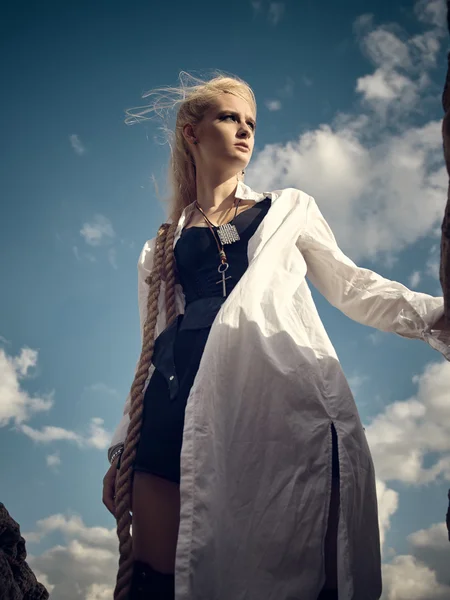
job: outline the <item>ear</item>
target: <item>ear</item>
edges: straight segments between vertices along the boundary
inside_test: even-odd
[[[189,145],[193,145],[193,143],[196,138],[196,136],[192,125],[190,124],[186,124],[183,128],[183,135],[186,141]]]

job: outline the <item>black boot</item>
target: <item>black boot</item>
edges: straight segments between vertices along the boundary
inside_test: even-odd
[[[317,598],[317,600],[338,600],[338,590],[336,589],[322,589],[322,590]]]
[[[133,576],[130,596],[130,600],[174,600],[174,574],[165,574],[154,570],[149,564],[139,561],[134,561],[134,567]]]

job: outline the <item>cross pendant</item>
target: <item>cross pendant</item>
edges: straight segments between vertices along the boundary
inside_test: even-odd
[[[225,277],[225,271],[223,271],[221,272],[222,276],[222,279],[215,283],[218,284],[222,283],[223,291],[223,297],[226,297],[226,280],[231,279],[231,276]]]

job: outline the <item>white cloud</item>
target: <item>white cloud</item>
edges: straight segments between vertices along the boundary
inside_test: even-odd
[[[417,17],[420,21],[433,25],[440,30],[445,30],[446,26],[446,7],[445,0],[418,0],[415,4],[414,10]]]
[[[76,539],[82,543],[86,543],[90,545],[95,545],[105,549],[114,550],[116,542],[116,533],[115,529],[107,529],[103,527],[87,527],[79,515],[66,516],[60,513],[58,513],[37,521],[35,531],[23,534],[26,541],[39,542],[52,532],[60,532],[66,540],[72,539]]]
[[[94,583],[89,587],[87,591],[86,600],[109,600],[112,598],[114,590],[112,586],[107,585],[103,584],[98,584]]]
[[[48,466],[52,468],[56,468],[57,467],[61,464],[61,460],[58,451],[54,453],[49,455],[47,455],[46,460]]]
[[[407,539],[410,544],[412,555],[433,570],[436,574],[437,580],[450,586],[449,572],[448,568],[449,564],[449,542],[447,529],[444,522],[432,524],[428,529],[417,531],[407,537]],[[445,517],[445,510],[443,505],[443,521]]]
[[[371,13],[365,13],[356,18],[353,25],[354,32],[358,35],[365,32],[369,29],[373,27],[373,21],[374,15]]]
[[[90,429],[89,433],[86,437],[85,442],[87,445],[101,450],[108,448],[111,437],[110,432],[106,431],[103,427],[104,420],[100,418],[92,418],[89,428]]]
[[[385,483],[377,479],[377,493],[381,546],[382,550],[383,592],[381,600],[443,600],[450,597],[450,582],[448,576],[448,533],[444,523],[433,524],[427,529],[416,531],[407,537],[411,554],[397,556],[393,548],[384,549],[384,543],[387,531],[389,530],[392,517],[398,509],[402,512],[402,507],[399,508],[399,493],[387,488]]]
[[[269,111],[277,111],[281,109],[281,102],[278,100],[269,100],[267,101],[266,102],[266,107],[267,107]]]
[[[84,223],[84,224],[80,232],[86,243],[91,246],[98,246],[111,241],[116,236],[110,220],[102,215],[95,215],[92,221]]]
[[[373,73],[357,79],[356,90],[370,109],[388,124],[389,116],[391,125],[395,124],[393,120],[400,118],[403,122],[412,112],[417,110],[421,96],[430,92],[430,78],[426,70],[435,66],[443,30],[436,27],[431,20],[425,20],[432,28],[422,33],[408,37],[395,26],[387,26],[373,27],[373,19],[364,15],[355,22],[354,28],[361,43],[362,50],[377,69]]]
[[[427,529],[418,530],[409,536],[408,540],[413,544],[416,549],[427,548],[440,551],[441,550],[447,551],[449,546],[448,533],[444,523],[440,523],[438,524],[434,524]]]
[[[394,514],[398,509],[399,495],[396,491],[389,489],[384,482],[377,478],[376,483],[379,522],[380,536],[380,544],[383,556],[384,554],[384,545],[386,534],[390,527],[391,519]]]
[[[428,567],[412,556],[396,556],[391,563],[383,565],[383,594],[380,600],[447,600],[450,595],[450,586],[441,583],[437,581],[435,571]]]
[[[20,431],[37,443],[46,444],[61,441],[65,441],[74,442],[79,448],[92,447],[98,449],[107,449],[112,434],[103,428],[103,419],[95,417],[89,422],[87,433],[80,433],[60,427],[52,426],[45,426],[40,429],[36,429],[24,424],[19,427]]]
[[[440,250],[437,245],[433,245],[430,249],[430,255],[426,262],[425,269],[426,273],[430,276],[439,281],[440,259]]]
[[[402,511],[399,493],[389,488],[384,482],[377,478],[376,485],[378,508],[383,577],[383,592],[381,600],[442,600],[449,597],[450,587],[448,577],[448,544],[446,526],[442,523],[432,525],[429,529],[417,531],[408,536],[412,555],[397,556],[393,548],[384,549],[386,536],[390,528],[393,515],[399,510]]]
[[[49,589],[49,584],[52,588],[52,600],[73,600],[83,598],[87,600],[102,600],[111,598],[118,566],[118,546],[115,528],[109,529],[102,527],[88,527],[79,516],[65,516],[61,514],[56,514],[36,522],[36,531],[22,534],[27,543],[47,541],[47,537],[56,531],[63,536],[65,544],[59,544],[51,547],[39,555],[29,555],[27,560],[35,573],[39,573],[41,582]]]
[[[436,279],[439,279],[439,275],[440,263],[439,259],[428,259],[426,265],[426,270],[427,274]]]
[[[367,33],[363,40],[363,49],[375,65],[382,65],[384,69],[391,69],[396,67],[411,68],[411,62],[408,44],[399,39],[395,34],[383,27],[379,27]]]
[[[344,251],[349,252],[354,260],[365,258],[375,259],[382,253],[398,252],[430,233],[442,219],[445,205],[448,178],[443,168],[429,170],[429,165],[442,156],[441,123],[435,121],[394,134],[372,135],[373,124],[368,119],[339,115],[333,126],[323,125],[315,130],[304,133],[298,139],[287,143],[267,144],[247,169],[249,182],[254,180],[256,189],[277,189],[290,186],[301,189],[315,197]]]
[[[378,476],[384,481],[396,480],[413,485],[427,484],[443,477],[450,481],[450,405],[448,401],[450,386],[450,364],[445,362],[426,365],[422,374],[412,378],[417,387],[417,393],[407,400],[395,402],[389,405],[366,426],[366,433]],[[432,465],[427,468],[423,465],[426,456],[436,456]]]
[[[78,136],[79,135],[73,134],[69,136],[69,138],[71,145],[75,152],[79,155],[83,155],[86,151],[86,150]]]
[[[369,380],[369,377],[364,375],[355,374],[355,375],[347,377],[347,380],[352,391],[355,394],[364,383]]]
[[[422,34],[412,37],[410,41],[410,51],[418,60],[419,64],[426,68],[434,67],[436,64],[436,60],[440,46],[439,39],[439,35],[434,31],[429,31]]]
[[[448,534],[444,522],[431,525],[428,529],[423,529],[410,534],[407,539],[410,545],[411,554],[397,556],[389,563],[383,565],[383,584],[384,592],[381,600],[443,600],[450,597],[450,581],[448,575]]]
[[[33,350],[29,348],[22,348],[20,356],[13,359],[13,363],[16,369],[21,376],[27,376],[30,369],[36,366],[38,354],[36,350]]]
[[[403,105],[407,102],[412,105],[417,99],[417,91],[415,86],[410,79],[400,74],[381,69],[377,69],[374,74],[365,76],[358,79],[356,89],[357,92],[362,93],[366,100],[371,101],[392,101],[402,96]]]
[[[387,259],[391,265],[396,259],[395,254],[428,235],[434,235],[438,224],[442,222],[449,180],[443,161],[441,120],[418,123],[423,100],[433,93],[428,72],[439,50],[440,34],[436,28],[409,37],[396,26],[374,28],[372,14],[358,17],[354,25],[362,48],[374,65],[374,71],[358,79],[356,87],[362,101],[357,112],[336,115],[330,124],[324,124],[287,143],[268,144],[256,155],[247,170],[247,180],[258,189],[277,189],[290,186],[302,189],[315,197],[343,249],[356,261],[363,259]],[[432,14],[439,14],[438,5],[433,3]]]
[[[38,358],[38,351],[25,347],[23,347],[18,356],[9,356],[2,347],[0,350],[0,427],[6,426],[11,422],[19,425],[28,420],[34,413],[48,411],[53,405],[53,392],[40,396],[32,396],[27,391],[22,388],[22,380],[30,376],[30,370],[36,367]]]
[[[60,427],[52,426],[45,426],[40,430],[35,429],[27,425],[21,425],[20,430],[28,437],[34,441],[40,443],[47,443],[64,440],[69,441],[73,441],[80,445],[82,444],[82,438],[77,433]]]
[[[37,443],[46,444],[59,441],[72,441],[80,447],[92,447],[100,449],[107,449],[111,435],[104,429],[102,418],[92,418],[89,424],[87,434],[79,433],[57,426],[47,425],[37,430],[26,423],[35,413],[49,411],[54,404],[53,393],[42,396],[32,396],[22,388],[22,380],[30,376],[30,371],[37,366],[38,352],[24,346],[18,356],[8,356],[2,347],[0,350],[0,427],[6,426],[12,422],[18,430]],[[56,455],[49,455],[47,459],[48,466],[56,466],[57,460]]]
[[[413,289],[417,288],[421,280],[421,275],[420,271],[415,271],[410,275],[409,280],[409,286]]]
[[[34,574],[38,582],[42,584],[45,587],[49,594],[51,594],[55,586],[52,585],[49,581],[46,575],[42,573],[37,570],[34,570]]]
[[[277,25],[280,21],[284,13],[285,9],[285,4],[281,2],[271,2],[269,6],[269,20],[273,25]]]

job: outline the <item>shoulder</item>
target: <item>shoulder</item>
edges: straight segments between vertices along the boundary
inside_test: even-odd
[[[139,271],[144,273],[148,273],[151,271],[153,263],[154,251],[156,243],[156,237],[146,241],[140,253],[137,266]]]
[[[291,187],[287,187],[265,192],[263,191],[264,195],[271,196],[272,200],[293,200],[297,202],[308,203],[312,197],[306,192],[298,188]]]
[[[271,197],[272,204],[277,203],[285,205],[289,205],[293,208],[295,206],[302,210],[307,210],[312,202],[314,202],[314,198],[305,191],[298,188],[290,187],[286,187],[268,192],[264,192],[264,194]]]

